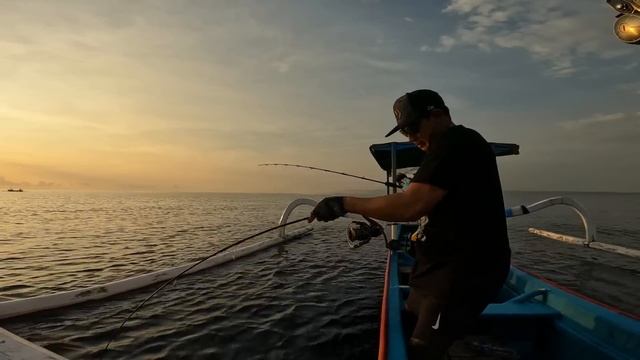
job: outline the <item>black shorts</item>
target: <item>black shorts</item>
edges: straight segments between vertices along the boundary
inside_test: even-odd
[[[416,318],[416,323],[411,337],[423,342],[427,343],[432,333],[443,334],[455,337],[466,332],[475,321],[490,302],[488,299],[477,300],[472,298],[470,301],[457,301],[453,303],[444,303],[440,302],[435,298],[421,293],[417,291],[411,290],[408,298],[405,304],[405,309]]]
[[[409,342],[410,346],[410,358],[439,359],[444,355],[453,342],[468,332],[490,301],[485,300],[479,301],[470,298],[471,301],[458,301],[449,304],[443,303],[434,297],[426,295],[412,289],[405,304],[405,309],[408,313],[405,319],[408,323],[406,328],[411,334]]]
[[[476,276],[470,275],[462,277],[456,276],[451,277],[452,284],[434,282],[433,285],[439,285],[449,289],[445,292],[439,290],[434,287],[430,287],[431,292],[424,288],[418,288],[412,287],[405,304],[408,315],[405,320],[415,326],[407,331],[411,334],[410,343],[414,348],[421,348],[429,354],[444,354],[452,342],[464,336],[473,326],[486,306],[495,300],[508,274],[509,264],[487,276]],[[437,355],[432,355],[426,358],[438,358]],[[441,296],[444,292],[448,296]]]

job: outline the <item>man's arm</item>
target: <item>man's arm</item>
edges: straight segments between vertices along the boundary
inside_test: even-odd
[[[344,207],[347,212],[355,213],[374,218],[386,221],[393,221],[404,222],[417,220],[421,217],[430,214],[437,203],[446,195],[447,191],[433,185],[421,183],[411,183],[406,191],[388,195],[371,198],[344,197]]]

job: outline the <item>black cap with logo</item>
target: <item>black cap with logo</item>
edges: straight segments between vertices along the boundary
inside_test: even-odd
[[[386,138],[399,130],[407,127],[414,126],[420,122],[422,118],[428,115],[429,111],[436,109],[446,110],[447,108],[443,100],[437,92],[425,89],[421,89],[407,93],[396,100],[393,106],[393,111],[396,118],[397,124],[390,132],[385,135]]]

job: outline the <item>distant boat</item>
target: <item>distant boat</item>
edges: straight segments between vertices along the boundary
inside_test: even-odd
[[[9,189],[6,191],[11,192],[23,192],[23,189],[19,188],[20,189]]]

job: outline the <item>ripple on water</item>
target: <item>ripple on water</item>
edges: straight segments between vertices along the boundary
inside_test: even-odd
[[[377,351],[378,322],[386,251],[379,240],[356,250],[348,249],[344,241],[345,220],[326,225],[317,225],[313,235],[238,261],[180,279],[155,297],[131,320],[106,353],[102,351],[112,332],[138,303],[154,290],[150,287],[111,298],[5,321],[0,325],[69,358],[120,358],[331,359],[373,358]],[[0,210],[4,220],[0,225],[2,264],[0,271],[0,296],[21,298],[108,282],[192,261],[230,242],[274,224],[286,204],[298,196],[290,195],[159,194],[99,194],[30,192],[6,201],[12,212]],[[527,233],[529,225],[579,236],[582,230],[574,214],[568,212],[509,220],[510,234],[515,262],[605,302],[633,311],[640,307],[638,301],[640,268],[637,263],[621,257],[537,238]],[[582,201],[590,210],[604,205],[608,211],[594,212],[604,240],[638,248],[639,222],[623,217],[640,209],[640,195],[608,207],[606,199],[586,196]],[[540,200],[541,194],[507,195],[510,204]]]

